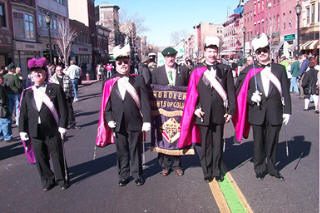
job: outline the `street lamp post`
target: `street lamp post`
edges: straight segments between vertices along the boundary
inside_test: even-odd
[[[49,44],[49,49],[50,53],[49,51],[50,57],[50,62],[51,64],[53,60],[52,59],[52,51],[51,36],[51,32],[50,27],[51,23],[51,19],[49,15],[48,14],[45,18],[45,19],[47,26],[48,30]]]
[[[299,30],[300,26],[300,17],[302,8],[300,4],[298,3],[295,8],[297,17],[297,45],[298,55],[300,52],[300,34]]]
[[[244,27],[242,28],[243,32],[243,57],[245,57],[245,40],[246,28]]]

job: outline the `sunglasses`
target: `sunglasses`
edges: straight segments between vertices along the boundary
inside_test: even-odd
[[[263,47],[265,48],[260,48],[255,51],[256,54],[258,55],[262,53],[268,53],[269,51],[269,47]]]
[[[117,61],[117,65],[128,64],[129,62],[129,60],[119,60],[121,61]]]

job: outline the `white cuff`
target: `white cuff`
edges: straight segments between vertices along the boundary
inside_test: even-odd
[[[21,132],[19,133],[20,135],[20,139],[24,141],[28,141],[29,139],[28,134],[25,132]]]
[[[142,131],[145,131],[146,132],[151,130],[151,123],[149,122],[144,122],[142,126]]]
[[[108,126],[112,129],[116,127],[116,122],[114,121],[109,121],[108,124]]]
[[[67,130],[65,128],[59,127],[58,130],[60,134],[66,134]]]

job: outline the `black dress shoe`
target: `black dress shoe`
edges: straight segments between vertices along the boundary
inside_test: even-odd
[[[223,182],[224,180],[224,178],[221,174],[220,176],[216,176],[213,178],[215,178],[217,182]]]
[[[212,182],[213,178],[204,178],[205,182],[208,183]]]
[[[135,184],[138,186],[142,186],[145,182],[144,178],[143,177],[139,177],[139,178],[135,180]]]
[[[129,180],[127,179],[123,179],[119,180],[119,184],[118,182],[119,186],[126,186],[128,184]]]
[[[51,185],[47,185],[43,187],[43,191],[48,191],[54,187],[54,184],[49,184]]]
[[[270,174],[270,176],[271,176],[278,179],[282,181],[286,180],[285,179],[280,173],[275,173],[277,174]]]
[[[64,182],[64,184],[60,186],[61,190],[67,190],[65,189],[69,188],[70,184],[66,182],[65,184]]]
[[[261,174],[256,174],[256,177],[257,179],[262,181],[264,179],[265,175],[265,173]]]

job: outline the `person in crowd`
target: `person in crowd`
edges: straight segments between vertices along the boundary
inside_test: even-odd
[[[79,81],[81,74],[81,69],[80,67],[76,65],[74,60],[72,60],[71,59],[69,68],[67,69],[65,74],[67,74],[70,78],[72,83],[74,96],[74,102],[77,102],[78,100],[78,89]]]
[[[104,88],[101,105],[100,117],[98,129],[97,141],[96,142],[97,146],[104,146],[111,142],[111,130],[113,133],[113,138],[116,145],[117,161],[119,179],[118,186],[124,186],[128,184],[130,176],[130,172],[135,181],[136,186],[140,186],[144,184],[145,180],[143,176],[142,163],[142,132],[150,131],[151,127],[151,110],[149,102],[148,93],[145,83],[142,77],[138,75],[130,75],[130,45],[123,46],[125,47],[117,46],[113,49],[114,56],[116,60],[116,74],[110,79],[106,81]]]
[[[197,66],[190,76],[187,95],[182,116],[181,129],[181,134],[179,140],[179,147],[190,145],[194,138],[190,136],[193,132],[192,124],[194,123],[200,130],[200,139],[197,139],[197,144],[196,149],[200,158],[200,161],[204,176],[205,182],[211,182],[214,178],[218,181],[223,181],[224,179],[221,169],[221,165],[223,145],[223,135],[225,123],[229,122],[235,112],[235,90],[231,67],[227,65],[217,62],[220,44],[220,39],[217,37],[208,37],[205,39],[204,52],[205,61]]]
[[[237,96],[237,114],[233,120],[235,128],[237,141],[241,141],[243,137],[248,137],[250,124],[253,130],[254,148],[253,153],[254,169],[257,179],[262,180],[268,172],[272,176],[281,180],[285,180],[276,167],[279,135],[282,125],[288,124],[291,112],[291,100],[289,92],[289,87],[285,67],[276,63],[270,63],[270,48],[267,36],[263,33],[257,38],[252,41],[252,45],[256,56],[257,62],[252,66],[247,67],[243,74],[245,80],[239,85],[240,89]]]
[[[15,74],[16,70],[16,66],[14,64],[10,64],[8,67],[8,73],[4,76],[5,86],[8,96],[9,102],[10,118],[12,122],[12,117],[14,110],[15,112],[16,125],[17,123],[18,125],[19,107],[20,95],[22,91],[23,87],[23,83]]]
[[[293,93],[299,94],[298,83],[299,74],[300,70],[300,63],[298,59],[298,56],[295,55],[294,58],[294,60],[292,64],[291,65],[290,74],[291,72],[292,78],[291,76],[290,88],[290,92],[295,92]]]
[[[174,48],[170,47],[166,47],[162,52],[163,57],[164,55],[164,60],[165,64],[155,69],[151,72],[152,78],[152,84],[164,85],[179,86],[187,86],[189,79],[189,71],[187,67],[182,65],[178,65],[175,61],[177,52]],[[178,176],[182,176],[184,173],[181,163],[181,156],[172,156],[162,153],[158,153],[158,162],[162,169],[161,175],[166,176],[170,173],[171,169],[175,170],[175,171]],[[174,159],[172,164],[171,157]]]
[[[151,73],[154,69],[155,69],[157,68],[156,55],[155,53],[150,53],[148,54],[149,60],[148,67]]]
[[[57,84],[61,86],[65,94],[67,107],[68,113],[68,128],[71,129],[80,129],[80,127],[76,125],[76,122],[74,114],[73,106],[72,106],[74,94],[73,96],[73,89],[71,80],[69,76],[63,73],[63,68],[61,65],[57,65],[55,70],[55,74],[49,79],[49,82]]]
[[[146,59],[139,63],[138,68],[139,74],[143,77],[145,82],[148,88],[150,86],[152,78],[151,80],[151,73],[148,67],[149,59],[148,57],[147,59]]]
[[[63,191],[68,188],[69,184],[66,178],[66,167],[63,154],[63,141],[66,133],[67,121],[67,111],[65,94],[59,85],[47,83],[47,79],[48,75],[45,58],[35,59],[37,58],[33,58],[28,61],[28,67],[31,71],[31,78],[34,83],[32,87],[25,89],[22,95],[22,99],[20,108],[19,131],[21,140],[31,142],[36,162],[37,169],[41,179],[43,191],[49,191],[55,184],[57,182]],[[50,167],[49,159],[51,159],[54,170],[54,174]]]
[[[299,74],[299,92],[300,98],[303,98],[304,96],[304,91],[302,85],[303,78],[304,74],[308,68],[309,62],[309,58],[308,60],[307,54],[302,54],[301,57],[301,64]]]
[[[319,94],[317,90],[317,80],[318,70],[317,70],[314,68],[316,63],[315,62],[312,58],[309,63],[309,70],[305,72],[302,82],[302,86],[304,93],[304,111],[308,111],[309,109],[310,97],[312,96],[313,99],[315,104],[315,112],[318,113],[319,113],[319,109],[317,104],[318,102],[318,96]]]
[[[9,105],[9,103],[6,90],[4,86],[3,87],[4,79],[4,78],[2,74],[0,74],[0,142],[4,141],[9,142],[10,142],[12,138],[12,134],[10,130],[9,132],[9,127],[11,130],[11,124],[9,116],[10,116]]]

